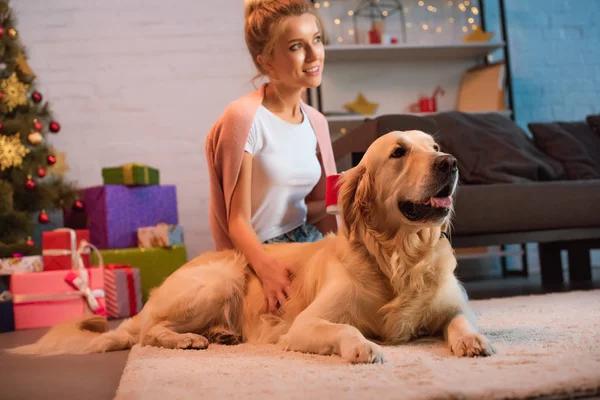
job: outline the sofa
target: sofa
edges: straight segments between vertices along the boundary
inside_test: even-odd
[[[466,248],[538,243],[542,285],[547,286],[561,285],[564,279],[561,257],[561,250],[567,250],[569,263],[569,280],[574,283],[591,281],[590,249],[600,248],[600,172],[600,116],[590,116],[584,121],[568,122],[528,123],[529,134],[512,120],[497,113],[472,114],[452,111],[428,116],[402,115],[385,115],[375,118],[366,118],[361,124],[342,135],[338,135],[332,143],[336,162],[352,153],[352,165],[356,165],[366,149],[380,135],[396,130],[420,130],[433,134],[444,151],[454,155],[458,159],[460,176],[451,236],[454,248]]]

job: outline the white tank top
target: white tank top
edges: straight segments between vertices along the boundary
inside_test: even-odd
[[[307,210],[305,198],[313,189],[321,177],[321,167],[317,157],[317,138],[306,114],[302,110],[303,120],[301,124],[293,124],[283,120],[261,105],[258,110],[252,125],[245,148],[245,150],[253,156],[251,194],[251,223],[260,240],[264,241],[281,235],[300,226],[306,222]]]

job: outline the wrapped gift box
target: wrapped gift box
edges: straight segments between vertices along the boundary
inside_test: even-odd
[[[138,245],[145,248],[166,247],[184,244],[183,237],[183,227],[180,225],[170,225],[161,223],[156,226],[144,227],[138,228]]]
[[[77,270],[43,271],[44,272],[14,274],[11,280],[11,291],[13,296],[15,329],[24,329],[46,327],[50,327],[65,320],[93,313],[84,292],[75,288],[68,283],[68,277],[74,274],[89,273],[89,281],[87,286],[90,290],[91,295],[99,307],[97,312],[101,315],[105,307],[103,269],[94,267]]]
[[[336,174],[326,177],[326,199],[325,203],[327,213],[336,215],[339,214],[338,199],[339,185],[341,174]]]
[[[105,293],[106,310],[109,318],[121,318],[132,317],[141,311],[143,303],[142,298],[142,291],[140,271],[139,268],[134,268],[128,265],[109,264],[104,269]]]
[[[142,302],[146,302],[151,289],[160,285],[164,280],[167,277],[181,266],[187,262],[186,250],[185,246],[175,246],[166,248],[153,248],[149,249],[141,248],[120,249],[112,250],[99,250],[105,264],[114,264],[129,265],[140,270],[142,293]],[[92,263],[96,263],[97,257],[93,252],[92,257]]]
[[[11,293],[7,290],[0,290],[0,332],[9,332],[15,330],[14,321],[14,317],[12,297]]]
[[[9,275],[17,273],[38,272],[43,271],[43,261],[41,256],[27,256],[23,257],[5,258],[0,259],[0,275]]]
[[[90,242],[101,249],[119,249],[137,247],[137,228],[155,225],[161,222],[178,225],[176,188],[172,185],[156,186],[142,186],[132,187],[117,185],[106,185],[85,189],[84,196],[89,219]]]
[[[90,267],[90,252],[88,247],[82,248],[90,239],[90,235],[88,230],[75,230],[68,228],[62,228],[49,232],[44,232],[42,238],[42,250],[44,271],[65,270],[72,269],[77,263],[78,252],[79,253],[85,267]]]
[[[159,170],[156,169],[143,164],[132,163],[115,167],[103,168],[102,171],[103,181],[105,185],[111,184],[132,185],[159,185]]]

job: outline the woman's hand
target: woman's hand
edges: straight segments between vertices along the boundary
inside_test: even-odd
[[[252,266],[261,281],[266,301],[267,308],[269,312],[275,314],[289,297],[291,288],[290,284],[291,268],[285,264],[281,263],[274,258],[267,256]]]

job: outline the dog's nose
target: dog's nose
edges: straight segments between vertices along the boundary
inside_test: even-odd
[[[457,166],[457,162],[456,158],[450,155],[441,155],[435,158],[434,164],[436,168],[442,172],[456,172],[458,168]]]

